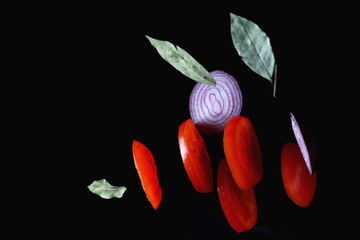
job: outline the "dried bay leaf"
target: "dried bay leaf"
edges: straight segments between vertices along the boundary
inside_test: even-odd
[[[114,186],[110,184],[104,179],[96,181],[95,181],[91,184],[88,187],[91,192],[105,199],[110,199],[115,197],[117,198],[121,198],[123,195],[126,189],[126,187],[122,186]]]
[[[209,72],[188,53],[184,50],[178,46],[176,46],[169,42],[155,39],[148,36],[145,36],[156,49],[162,58],[169,63],[176,69],[189,78],[198,82],[209,85],[214,86],[216,85],[216,81],[212,77]]]
[[[275,59],[270,42],[269,38],[256,24],[251,21],[231,13],[230,14],[231,34],[233,43],[239,55],[248,67],[261,76],[267,79],[272,83],[272,78],[274,70],[275,63]]]

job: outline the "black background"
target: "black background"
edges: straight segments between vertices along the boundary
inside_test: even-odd
[[[9,224],[25,226],[26,232],[45,235],[49,232],[67,236],[84,236],[90,234],[100,238],[152,236],[185,237],[189,239],[266,239],[301,236],[318,236],[348,232],[347,223],[341,218],[338,200],[346,194],[335,171],[339,157],[347,164],[347,157],[334,151],[344,139],[332,137],[344,131],[338,125],[343,115],[348,116],[344,107],[338,107],[339,92],[352,86],[340,69],[336,48],[340,40],[334,29],[338,32],[345,28],[334,15],[347,12],[332,6],[286,5],[256,5],[217,5],[202,7],[171,2],[166,7],[140,4],[128,6],[85,5],[13,6],[6,8],[10,14],[5,19],[7,50],[5,67],[8,71],[1,84],[2,114],[0,153],[4,164],[2,179],[9,185],[6,191],[11,197],[5,198],[15,211],[5,216]],[[223,70],[233,75],[238,81],[243,94],[244,104],[241,114],[252,120],[261,145],[264,164],[264,178],[255,188],[258,206],[258,220],[254,229],[238,235],[228,224],[222,212],[215,188],[212,194],[200,194],[193,189],[182,164],[177,140],[178,126],[189,118],[188,101],[195,82],[183,76],[161,58],[145,37],[144,34],[177,44],[187,51],[208,70]],[[289,111],[293,112],[309,138],[317,143],[317,157],[314,164],[318,175],[317,191],[311,205],[306,208],[298,207],[288,199],[281,180],[280,155],[283,144],[294,139],[291,129]],[[242,62],[231,41],[229,12],[251,19],[270,37],[278,69],[277,99],[272,98],[272,87],[269,81],[258,76]],[[164,198],[155,212],[144,195],[133,161],[131,146],[134,139],[144,143],[154,154]],[[91,193],[86,187],[94,181],[104,178],[113,185],[124,185],[128,188],[122,199],[105,200]],[[215,182],[218,162],[223,157],[222,136],[203,136],[213,165]]]

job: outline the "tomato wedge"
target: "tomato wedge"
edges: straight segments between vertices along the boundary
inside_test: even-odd
[[[193,122],[190,118],[180,125],[178,134],[178,138],[181,156],[187,174],[192,184],[196,191],[203,193],[207,193],[212,192],[213,188],[213,172],[211,163],[204,141]]]
[[[288,196],[293,202],[299,206],[305,207],[309,206],[314,196],[316,188],[317,178],[316,172],[310,173],[308,169],[305,161],[299,147],[296,143],[289,142],[284,145],[281,154],[281,166],[282,178],[285,190]]]
[[[143,144],[135,140],[134,140],[132,145],[133,155],[135,166],[139,175],[140,180],[145,193],[152,206],[156,210],[161,202],[162,196],[162,190],[158,179],[157,172],[157,168],[155,164],[154,158],[152,154],[148,148]]]
[[[229,120],[224,129],[223,142],[225,156],[232,175],[239,188],[246,190],[251,188],[257,184],[263,178],[263,164],[260,145],[251,121],[247,118],[242,116],[235,116]]]
[[[237,232],[243,232],[249,230],[256,224],[257,218],[257,206],[255,194],[254,189],[252,188],[245,190],[240,189],[235,182],[225,159],[222,159],[219,164],[218,170],[217,183],[217,190],[220,202],[222,208],[226,218],[231,227]]]

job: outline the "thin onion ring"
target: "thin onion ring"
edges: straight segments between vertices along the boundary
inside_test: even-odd
[[[290,114],[291,122],[293,131],[297,142],[303,157],[306,165],[309,171],[310,175],[313,173],[312,170],[310,155],[308,149],[308,147],[305,140],[300,127],[295,117],[291,112]]]

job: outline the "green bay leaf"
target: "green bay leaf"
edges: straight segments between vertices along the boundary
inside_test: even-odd
[[[88,188],[91,192],[105,199],[110,199],[115,197],[117,198],[121,198],[123,195],[126,189],[126,187],[122,186],[114,186],[110,184],[104,179],[100,180],[98,180],[89,185]]]
[[[216,85],[216,81],[212,77],[209,72],[188,53],[180,47],[173,44],[167,41],[158,40],[147,36],[146,37],[150,42],[156,49],[162,58],[169,63],[176,69],[189,78],[198,82],[209,85],[214,86]]]
[[[272,83],[272,78],[274,70],[275,63],[275,59],[270,42],[269,37],[260,29],[258,25],[251,21],[231,13],[230,14],[231,34],[233,43],[238,53],[242,58],[246,65],[250,67],[254,72],[267,79]]]

